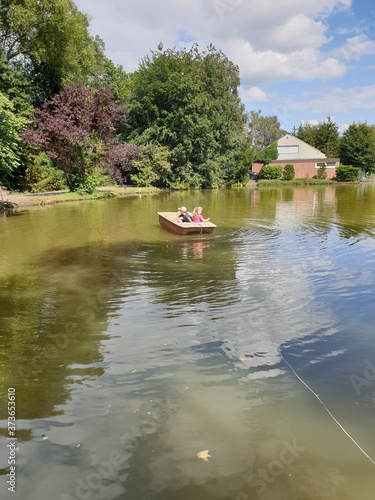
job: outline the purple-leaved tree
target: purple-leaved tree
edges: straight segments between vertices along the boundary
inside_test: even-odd
[[[82,84],[66,85],[60,93],[44,103],[41,109],[37,109],[33,118],[31,126],[21,135],[25,144],[36,151],[44,151],[51,159],[56,167],[62,170],[66,175],[67,182],[70,189],[74,190],[83,176],[89,176],[94,167],[103,167],[107,168],[111,176],[119,182],[123,182],[127,173],[132,170],[132,160],[138,160],[140,152],[137,146],[120,141],[121,133],[128,128],[127,120],[128,114],[125,107],[116,103],[110,90],[106,87],[97,86],[93,89],[88,89]]]

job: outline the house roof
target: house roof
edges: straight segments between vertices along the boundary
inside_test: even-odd
[[[309,145],[300,139],[292,135],[287,134],[280,138],[277,142],[278,151],[278,155],[277,160],[286,160],[309,159],[315,159],[326,158],[326,155],[317,149]]]

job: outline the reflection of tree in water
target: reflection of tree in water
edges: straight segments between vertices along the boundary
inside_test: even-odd
[[[202,301],[217,304],[234,300],[235,290],[232,284],[235,274],[234,258],[228,243],[221,241],[220,247],[211,241],[177,240],[171,243],[115,245],[111,247],[92,246],[66,250],[49,250],[36,263],[25,265],[18,274],[3,278],[0,296],[0,345],[3,353],[0,368],[4,387],[19,387],[17,398],[18,418],[40,418],[61,413],[58,407],[66,403],[70,395],[69,382],[81,383],[103,373],[103,368],[92,366],[101,362],[100,344],[105,336],[109,318],[115,314],[125,296],[134,294],[135,287],[140,285],[154,288],[156,292],[150,300],[170,304]],[[181,255],[183,244],[187,245],[188,258],[184,260]],[[226,260],[222,259],[223,252],[227,249]],[[200,251],[202,258],[194,258]]]
[[[357,237],[363,235],[374,237],[375,195],[374,185],[364,183],[351,186],[319,186],[299,188],[285,188],[281,189],[265,188],[253,191],[250,197],[252,219],[276,220],[277,205],[285,203],[292,203],[296,206],[305,207],[309,209],[294,214],[296,218],[306,225],[301,228],[308,233],[312,231],[322,237],[326,237],[332,232],[333,223],[338,229],[339,235],[344,238]]]
[[[254,219],[261,219],[265,218],[273,220],[276,218],[276,207],[281,198],[281,190],[279,189],[266,188],[264,189],[250,190],[251,217]]]
[[[121,287],[121,282],[104,269],[108,264],[104,249],[99,246],[65,251],[56,250],[42,256],[39,262],[25,266],[18,274],[3,278],[0,296],[0,344],[2,351],[0,370],[5,387],[17,387],[17,410],[18,418],[39,418],[62,413],[57,407],[64,404],[69,398],[68,384],[73,381],[83,381],[103,374],[103,368],[92,365],[103,360],[99,349],[107,327],[108,316],[111,312],[109,301],[113,287]],[[116,268],[111,265],[111,270],[115,274]]]
[[[357,237],[361,235],[375,236],[374,228],[375,206],[375,192],[374,185],[362,183],[354,186],[343,186],[336,190],[336,214],[338,222],[339,234],[344,238]]]

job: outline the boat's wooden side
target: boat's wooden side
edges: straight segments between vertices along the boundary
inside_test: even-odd
[[[178,218],[178,212],[158,212],[159,222],[160,226],[176,234],[181,235],[191,234],[208,233],[212,233],[216,226],[216,225],[210,222],[194,223],[188,223],[180,222]]]

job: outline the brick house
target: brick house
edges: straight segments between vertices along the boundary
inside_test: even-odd
[[[278,156],[277,160],[273,160],[269,165],[280,165],[283,167],[287,164],[293,164],[295,171],[295,178],[304,178],[308,177],[313,178],[317,176],[319,166],[323,164],[326,166],[326,170],[327,178],[330,179],[336,176],[336,168],[340,163],[340,158],[327,158],[325,154],[294,136],[287,134],[277,141]],[[259,173],[264,164],[256,162],[252,164],[252,172]]]

